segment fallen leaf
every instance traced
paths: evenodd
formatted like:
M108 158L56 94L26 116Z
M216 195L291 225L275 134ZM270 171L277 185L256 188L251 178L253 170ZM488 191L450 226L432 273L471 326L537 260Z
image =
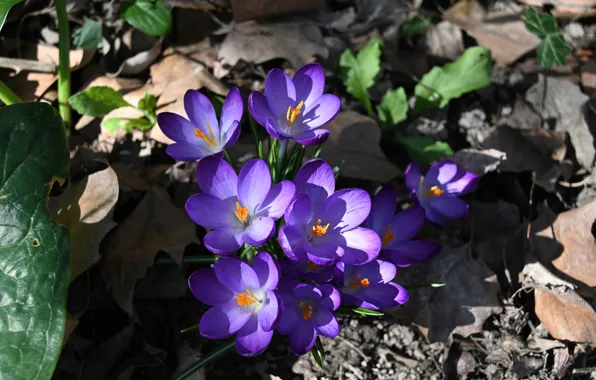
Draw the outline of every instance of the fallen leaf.
M583 206L557 215L547 207L543 207L537 219L533 224L535 232L531 242L532 251L545 266L554 268L561 273L563 278L575 283L582 289L588 291L589 288L596 287L596 240L592 231L593 225L596 219L596 200Z
M100 346L95 349L85 358L82 373L80 377L87 380L100 380L110 378L110 373L124 354L129 348L133 337L134 325L130 325L111 337Z
M424 45L428 54L432 56L443 58L451 60L456 60L464 51L463 37L460 27L449 21L444 20L431 27L425 34L423 38Z
M491 129L479 136L480 144L484 149L494 149L505 153L507 158L498 166L501 171L517 173L527 171L536 171L536 183L548 191L553 191L557 180L561 173L559 163L566 153L564 133L545 130L517 130L505 125L502 125Z
M191 243L198 243L195 233L195 224L188 218L185 211L174 206L168 194L164 189L153 186L128 218L118 226L114 233L109 236L105 245L105 252L101 265L101 271L107 286L111 291L113 297L120 307L131 315L133 311L133 293L137 281L145 277L148 268L153 264L155 256L159 251L165 251L173 258L176 263L181 264L184 248Z
M552 336L557 339L583 343L596 344L596 312L586 301L571 290L558 291L545 288L537 288L534 290L535 300L535 312L537 316Z
M587 106L589 98L578 86L570 82L565 78L546 77L540 74L537 81L526 93L526 99L542 117L542 119L550 122L550 128L562 133L568 133L578 161L586 170L591 170L596 158L595 138L593 134L592 121L588 118L590 111Z
M502 162L506 160L507 156L505 153L495 149L478 150L476 149L470 148L457 151L450 159L466 170L481 176L493 171L498 170Z
M62 345L64 347L68 341L69 338L72 333L78 325L79 324L79 320L67 312L66 315L65 324L65 328Z
M235 22L239 22L254 19L262 19L270 17L288 15L292 15L303 12L317 11L323 8L325 4L325 0L287 0L283 1L273 0L231 0L231 4Z
M353 111L342 112L325 127L331 132L320 156L332 166L339 166L344 162L341 172L341 176L381 182L385 183L399 175L399 170L383 153L380 147L381 131L377 123L372 119Z
M410 300L399 308L392 310L388 312L400 322L413 323L418 326L431 342L445 341L454 333L459 334L465 337L473 333L482 331L483 324L487 318L502 311L498 296L499 286L496 282L494 273L479 259L473 259L468 252L470 247L466 245L456 247L444 248L435 258L415 266L400 269L395 281L403 286L433 283L445 283L444 287L410 289Z
M224 40L218 55L222 64L232 67L240 60L258 64L277 58L283 58L289 61L294 68L298 68L312 60L316 54L326 58L328 54L328 50L324 43L321 31L313 22L284 22L261 24L250 21L236 24ZM223 68L216 68L215 73L216 77L221 78L226 75L229 71Z
M466 31L469 35L477 40L478 44L490 50L497 66L504 66L512 63L525 54L535 49L541 40L526 29L520 14L515 14L500 12L486 12L477 0L461 0L443 13L443 19L448 20L456 24Z
M118 199L119 188L116 174L107 164L105 169L96 172L76 183L70 185L64 193L49 201L49 208L53 219L67 227L70 233L71 247L70 263L71 269L71 281L89 268L101 258L99 247L105 236L116 224L111 217L115 205Z

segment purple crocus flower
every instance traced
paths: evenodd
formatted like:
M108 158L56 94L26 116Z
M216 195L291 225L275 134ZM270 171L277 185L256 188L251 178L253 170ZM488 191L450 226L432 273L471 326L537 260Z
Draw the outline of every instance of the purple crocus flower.
M270 343L282 306L277 294L273 291L278 286L279 276L278 263L267 252L260 252L255 257L252 267L244 261L234 257L223 257L217 260L213 268L202 268L193 273L188 280L190 289L197 299L206 304L212 306L201 318L199 328L200 334L209 339L223 339L236 334L236 351L243 356L251 356L256 355L264 351Z
M317 265L331 265L340 260L348 264L362 264L377 258L381 247L381 240L373 230L359 227L369 214L371 207L370 195L362 189L345 189L335 192L335 181L332 169L324 160L314 159L304 164L298 172L295 181L297 195L289 206L285 213L285 224L279 231L278 240L285 254L294 261L310 261Z
M401 286L392 282L396 274L396 266L387 261L379 260L374 260L370 262L362 265L347 265L341 262L337 264L337 268L336 275L338 284L343 296L343 303L349 305L353 305L373 310L379 310L394 307L405 303L409 297L407 291Z
M341 305L341 294L336 288L328 284L316 286L303 283L299 283L289 280L285 280L280 283L279 294L283 302L283 311L276 329L282 334L289 335L290 347L294 355L303 355L312 349L319 334L325 337L333 338L339 334L340 330L339 324L332 312Z
M422 240L410 240L423 228L425 221L425 212L423 208L417 205L409 208L394 215L396 209L397 197L395 189L391 185L386 185L377 193L372 202L372 210L364 225L372 229L381 237L382 245L381 256L398 266L403 267L430 259L440 252L441 246L434 242Z
M206 96L195 90L188 90L184 97L184 107L190 121L177 114L169 112L160 113L157 117L158 123L164 134L176 142L167 147L166 153L176 160L181 161L193 161L208 156L220 153L226 148L236 142L240 134L240 122L243 112L243 103L239 90L235 87L229 91L223 106L219 123L214 107Z
M420 166L415 163L411 163L407 168L405 174L405 184L424 209L428 219L437 224L444 226L445 222L444 218L460 218L466 216L469 210L468 203L457 197L472 191L476 187L479 177L475 174L458 168L457 164L448 160L441 160L432 164L428 170L426 176L422 176Z
M212 230L205 235L204 244L211 252L224 255L234 253L245 243L254 246L259 246L265 243L275 231L275 221L281 217L294 196L295 188L291 181L283 181L273 186L267 164L261 159L253 159L246 162L238 175L226 161L214 156L199 160L197 168L197 181L203 192L190 197L186 203L186 211L195 223Z
M311 281L318 284L326 283L332 280L334 275L334 266L324 266L318 265L309 260L295 262L285 257L280 259L280 264L283 275L287 276L294 279L309 282Z
M330 94L323 94L325 83L324 69L318 63L309 63L298 70L292 79L281 69L274 69L270 71L266 79L264 94L256 91L251 93L248 102L249 111L253 117L260 125L264 126L270 135L280 140L293 139L304 145L312 145L317 144L325 140L329 134L329 130L317 129L336 117L342 103L337 96Z

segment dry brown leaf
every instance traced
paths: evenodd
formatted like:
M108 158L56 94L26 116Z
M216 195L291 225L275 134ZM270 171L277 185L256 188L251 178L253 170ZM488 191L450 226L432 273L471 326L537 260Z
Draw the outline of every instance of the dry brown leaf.
M445 248L434 258L426 262L407 268L401 268L398 272L396 279L397 283L407 286L435 283L445 283L444 287L411 289L409 301L401 307L390 312L397 320L417 324L430 341L445 341L454 333L466 336L481 331L484 322L490 315L501 312L502 308L498 299L499 286L492 271L479 259L473 259L468 252L469 246L459 246L451 248Z
M592 226L596 219L596 200L581 207L557 215L547 207L543 208L538 218L533 224L535 234L531 242L532 250L541 262L548 267L552 266L562 274L564 278L576 284L585 290L591 287L596 287L596 240L592 232Z
M460 28L452 22L445 20L431 27L426 33L423 40L427 53L433 56L452 60L456 60L464 51L463 36Z
M550 290L546 288L536 288L534 292L535 296L535 313L551 335L557 339L585 343L596 344L596 313L592 307L584 300L571 290L560 291Z
M67 311L66 315L65 324L65 330L64 332L62 345L64 346L67 342L70 336L75 329L78 325L79 324L79 320L77 319L69 313Z
M282 1L276 0L231 0L231 4L234 16L234 20L238 22L253 19L261 19L274 16L293 15L302 12L316 11L322 9L325 4L325 0L286 0Z
M461 0L443 13L443 19L451 21L458 25L471 36L477 40L480 45L490 50L497 66L503 66L514 62L523 55L536 48L540 42L539 38L527 30L520 14L509 14L492 12L487 14L477 0Z
M162 187L151 187L141 202L124 222L120 224L113 234L109 236L105 246L105 252L101 265L101 271L107 286L111 291L113 297L121 308L132 315L133 309L133 292L137 281L145 277L148 268L153 264L155 256L159 251L165 251L180 265L184 249L190 243L198 243L195 233L195 224L189 219L184 210L177 208L172 202L168 194Z
M70 265L71 269L71 281L101 259L99 247L105 236L116 224L111 217L114 207L118 199L119 188L116 173L108 166L104 169L96 172L69 187L63 194L50 200L49 206L53 219L67 227L70 233L71 247Z
M516 172L535 171L537 176L536 183L548 191L554 190L556 181L561 174L559 163L565 155L565 133L545 130L518 130L504 125L491 129L481 137L481 144L484 148L497 150L505 153L507 158L500 164L499 169L503 171Z
M507 155L505 153L495 149L478 150L471 148L467 149L463 149L456 152L450 159L465 169L481 176L493 171L500 169L500 164L507 159Z
M237 23L224 41L218 55L223 65L233 66L240 60L259 64L277 58L283 58L289 61L296 69L312 60L316 54L327 58L328 50L324 43L322 34L318 26L311 22L302 22L283 22L263 24L252 22ZM227 69L218 68L215 72L216 77L221 78L229 73Z
M385 183L399 175L399 170L383 153L379 144L381 139L381 131L377 123L372 119L353 111L346 111L341 113L324 128L330 130L330 135L320 156L332 166L338 166L344 161L341 173L342 176L381 182Z

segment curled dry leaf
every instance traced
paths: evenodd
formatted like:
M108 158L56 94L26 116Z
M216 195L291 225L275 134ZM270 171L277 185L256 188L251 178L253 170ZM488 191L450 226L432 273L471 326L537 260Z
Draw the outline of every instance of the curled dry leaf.
M101 259L99 247L105 236L116 224L111 218L119 193L118 180L115 172L108 166L104 169L94 173L74 184L71 184L63 194L49 201L49 207L53 219L67 227L70 233L71 247L70 265L71 269L71 281Z
M423 39L424 45L428 54L432 56L439 57L451 60L455 60L463 53L464 49L463 38L461 30L458 26L451 22L445 20L431 27L426 33Z
M583 343L596 344L596 313L592 307L582 298L573 291L568 289L559 291L541 287L535 289L535 313L551 335L557 339Z
M324 127L330 130L330 135L320 156L332 166L340 165L344 162L341 173L342 176L381 182L387 182L399 175L399 169L386 158L380 147L381 131L377 123L372 119L353 111L347 111L339 114L335 119Z
M105 252L101 265L101 271L107 286L111 291L113 297L121 308L132 315L133 309L133 292L137 281L145 277L148 268L153 264L155 256L159 251L165 251L180 265L184 249L188 243L198 243L195 233L195 224L189 219L184 210L177 208L172 202L168 194L164 189L157 187L152 187L146 194L141 202L122 224L109 236L105 245Z
M507 154L495 149L478 150L471 148L457 151L450 159L462 167L480 176L499 169L501 163L507 159Z
M579 292L594 292L589 289L596 287L596 240L591 229L596 220L596 200L592 202L581 207L557 215L547 207L543 207L537 219L533 224L534 235L531 242L532 251L544 265L554 269L555 274L579 286Z
M283 22L263 24L252 22L237 23L226 37L219 52L221 63L225 65L233 66L240 60L259 64L277 58L285 58L297 69L311 60L316 54L327 58L328 50L324 43L322 34L318 26L311 22ZM227 69L217 68L215 75L220 79L228 73Z
M564 133L545 130L518 130L505 125L490 129L480 137L480 142L483 148L498 150L506 154L506 159L500 164L499 169L503 171L516 172L532 171L536 172L536 183L548 191L553 191L557 180L561 174L560 162L565 155L566 151Z
M504 66L512 63L525 54L536 48L540 42L539 38L527 30L520 14L509 14L501 12L494 12L486 13L481 4L476 0L461 0L443 13L443 19L448 20L456 24L477 40L478 44L490 50L492 57L496 62L496 66Z
M410 298L408 302L398 309L388 312L400 321L414 323L420 328L430 341L445 341L454 333L466 336L481 331L484 322L491 315L501 312L502 308L498 299L499 286L495 279L494 273L479 259L473 259L468 252L469 247L465 245L451 248L445 248L434 258L426 262L410 267L400 269L395 281L405 286L435 283L445 283L444 287L434 288L429 287L409 290Z
M322 9L325 4L325 0L286 0L282 1L274 0L231 0L232 9L234 16L234 20L238 22L253 19L261 19L274 16L293 15L302 12L316 11Z

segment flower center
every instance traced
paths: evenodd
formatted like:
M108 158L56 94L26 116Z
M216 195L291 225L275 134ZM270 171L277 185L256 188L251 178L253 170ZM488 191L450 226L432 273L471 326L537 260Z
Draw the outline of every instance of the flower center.
M328 228L330 224L328 223L327 225L323 226L321 224L321 219L318 219L316 223L312 228L312 237L320 237L326 234Z
M240 294L235 296L238 305L241 306L249 306L253 304L258 301L254 293L254 292L247 288L246 292Z
M286 119L288 126L289 126L293 125L296 119L300 114L301 113L301 109L304 105L304 101L300 101L300 102L297 107L293 108L294 107L289 106L286 114Z
M240 203L238 202L236 202L236 209L235 214L238 219L242 222L245 223L247 219L248 215L248 207L242 207Z
M209 146L214 147L216 146L215 136L209 123L206 123L209 133L210 136L208 138L199 128L195 128L195 136L205 141Z
M306 263L307 267L311 270L315 270L317 269L317 265L313 262L309 260L307 260Z
M362 275L358 275L352 279L348 284L347 286L354 289L362 286L367 288L370 284L369 280L366 278L361 279Z
M308 303L304 302L300 302L300 304L299 305L302 310L302 315L303 320L307 320L311 318L312 318L313 313L313 309L311 305Z
M433 186L427 191L427 195L429 196L433 196L434 197L442 195L444 192L444 190L440 189L437 185Z
M382 246L385 246L391 242L397 236L389 231L391 230L392 224L389 224L388 226L381 237L382 241Z

